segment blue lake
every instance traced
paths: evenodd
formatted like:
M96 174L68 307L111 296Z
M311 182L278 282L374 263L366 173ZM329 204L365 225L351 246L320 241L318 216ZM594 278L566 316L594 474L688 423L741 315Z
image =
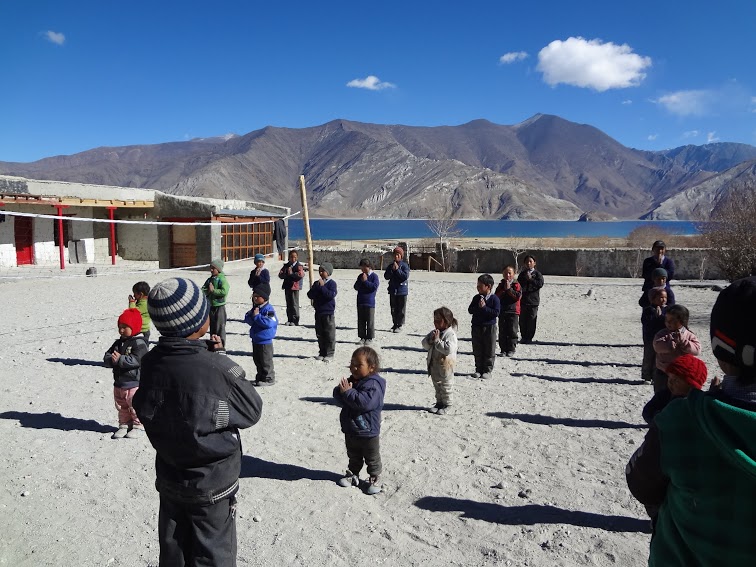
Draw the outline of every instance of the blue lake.
M681 235L699 235L698 223L687 221L620 221L598 222L519 220L460 220L456 227L464 232L463 236L469 238L502 237L523 237L534 238L557 237L608 237L621 238L626 237L637 227L652 225L672 234ZM310 219L310 229L313 240L396 240L434 237L425 220L358 220ZM304 240L304 224L302 219L291 218L289 222L289 239L294 240Z

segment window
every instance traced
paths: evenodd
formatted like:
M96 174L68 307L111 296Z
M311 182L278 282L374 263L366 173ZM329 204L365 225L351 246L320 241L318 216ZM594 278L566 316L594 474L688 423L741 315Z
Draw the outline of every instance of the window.
M266 221L253 224L240 224L244 222L249 222L249 219L236 217L233 221L224 219L221 226L221 254L224 261L238 260L253 257L256 253L269 254L273 251L272 241L273 227L273 220L261 219Z

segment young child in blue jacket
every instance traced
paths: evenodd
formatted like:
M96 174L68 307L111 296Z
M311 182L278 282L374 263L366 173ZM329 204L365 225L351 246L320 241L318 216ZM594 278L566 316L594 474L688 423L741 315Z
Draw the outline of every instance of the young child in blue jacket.
M268 301L271 293L270 284L261 283L254 288L252 297L254 308L246 313L244 320L250 327L249 333L253 348L253 359L257 369L255 387L275 384L275 375L273 359L273 340L276 335L278 322L274 308Z
M372 264L369 259L365 258L360 260L359 266L361 271L353 287L357 292L357 304L358 332L359 342L367 346L371 345L375 335L374 327L375 313L375 303L376 293L380 284L380 279L376 273L372 271Z
M315 330L319 348L319 353L316 359L327 363L332 361L335 353L336 335L335 310L335 299L337 295L337 283L332 279L333 267L331 263L325 262L320 265L319 270L320 279L315 281L307 294L308 298L312 300L315 311Z
M471 326L473 354L475 361L475 372L472 376L477 378L489 379L494 366L496 354L497 322L500 310L500 300L492 291L494 283L493 277L489 274L479 276L477 283L477 293L472 299L468 311L472 316Z
M339 487L360 486L359 474L365 463L369 477L364 491L371 495L381 493L379 478L382 470L379 441L382 411L386 386L385 380L379 375L379 360L376 351L369 347L363 346L356 349L352 356L350 366L350 377L341 379L338 385L334 388L333 395L336 401L342 408L340 415L341 430L344 433L348 459L348 468L344 477L338 481Z

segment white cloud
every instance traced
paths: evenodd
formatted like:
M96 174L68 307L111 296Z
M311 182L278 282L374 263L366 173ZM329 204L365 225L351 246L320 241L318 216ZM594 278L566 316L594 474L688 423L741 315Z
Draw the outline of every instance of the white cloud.
M720 138L716 137L716 133L717 132L713 131L707 133L707 143L719 142Z
M501 56L499 60L500 64L508 64L519 61L523 60L528 57L528 53L523 51L517 52L509 52Z
M658 138L658 134L650 134L652 135L648 135L647 139L650 141L653 141L657 139Z
M49 30L45 32L44 31L43 35L47 40L55 44L59 45L63 45L65 42L65 35L62 33Z
M692 131L687 131L682 134L683 139L684 138L694 138L699 136L700 132L697 130L690 130Z
M389 88L394 88L397 86L388 82L382 82L377 76L370 75L363 79L356 79L349 81L346 85L347 87L360 88L370 90L381 90Z
M633 101L629 99L625 100L623 100L621 104L624 105L631 105Z
M571 37L564 41L555 40L541 50L538 55L539 62L537 69L542 72L544 81L551 86L564 84L593 89L600 92L615 88L625 88L639 85L646 75L643 71L652 65L652 59L632 52L632 48L626 44L618 45L610 42L604 43L600 39L588 40L581 37Z
M692 115L703 115L707 113L712 102L715 97L713 92L708 90L682 90L661 96L660 98L652 101L665 107L667 111L683 116Z

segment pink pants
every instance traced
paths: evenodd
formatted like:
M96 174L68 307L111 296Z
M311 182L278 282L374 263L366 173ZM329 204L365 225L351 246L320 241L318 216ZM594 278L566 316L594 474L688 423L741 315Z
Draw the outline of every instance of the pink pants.
M114 394L115 406L118 411L118 419L119 425L142 425L133 407L132 402L134 395L137 391L138 387L128 389L124 388L114 387Z

